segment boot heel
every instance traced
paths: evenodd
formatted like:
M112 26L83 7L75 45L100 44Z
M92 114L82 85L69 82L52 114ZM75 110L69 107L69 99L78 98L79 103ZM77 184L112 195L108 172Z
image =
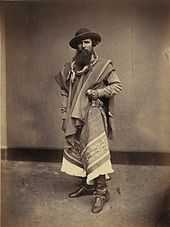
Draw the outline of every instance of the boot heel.
M81 187L77 189L77 190L73 192L68 195L70 199L71 198L74 198L82 196L91 195L94 193L95 189L96 188L88 188L84 186L81 186Z

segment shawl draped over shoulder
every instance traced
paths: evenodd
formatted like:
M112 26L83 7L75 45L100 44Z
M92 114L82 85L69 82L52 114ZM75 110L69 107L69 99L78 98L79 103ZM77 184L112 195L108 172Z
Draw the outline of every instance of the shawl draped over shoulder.
M101 88L105 85L103 85L103 81L107 79L112 72L115 71L111 60L108 60L99 58L99 59L96 64L92 67L90 69L86 74L81 76L78 84L74 93L75 94L71 96L70 92L72 88L73 84L72 86L69 76L71 71L71 63L66 63L62 71L59 72L55 77L55 79L59 86L68 96L67 107L66 128L65 135L66 137L75 134L77 129L76 128L77 124L86 124L86 118L90 105L91 105L87 96L86 93L88 89L96 89ZM109 100L107 99L104 104L106 105L106 109L108 109L109 104Z

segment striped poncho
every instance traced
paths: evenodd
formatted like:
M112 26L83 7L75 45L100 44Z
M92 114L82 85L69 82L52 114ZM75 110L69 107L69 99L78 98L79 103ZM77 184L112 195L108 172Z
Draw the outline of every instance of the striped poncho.
M61 89L61 93L65 103L66 111L63 118L66 120L65 139L65 145L62 166L61 170L71 175L85 177L87 177L87 183L91 183L94 179L100 175L112 173L113 171L110 159L110 155L108 141L108 137L112 130L111 129L109 122L111 114L109 112L109 99L121 91L121 86L120 81L110 60L99 59L94 65L89 67L88 71L87 71L81 75L77 76L73 83L71 80L71 64L66 64L63 70L56 75L56 80ZM91 102L87 96L86 93L88 89L97 89L100 96L97 100Z

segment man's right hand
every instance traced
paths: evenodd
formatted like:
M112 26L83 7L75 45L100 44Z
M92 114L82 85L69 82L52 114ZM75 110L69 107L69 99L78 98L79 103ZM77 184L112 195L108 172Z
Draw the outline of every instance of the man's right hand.
M93 100L96 100L98 98L98 94L97 90L89 89L88 89L86 93L87 96Z
M62 122L62 127L61 127L63 132L67 131L66 130L66 119L63 119Z

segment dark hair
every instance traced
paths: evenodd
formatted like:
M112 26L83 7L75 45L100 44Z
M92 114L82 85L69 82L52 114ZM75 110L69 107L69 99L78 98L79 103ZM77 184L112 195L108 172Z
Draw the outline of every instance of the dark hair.
M92 46L95 47L98 43L99 42L95 39L92 39Z

